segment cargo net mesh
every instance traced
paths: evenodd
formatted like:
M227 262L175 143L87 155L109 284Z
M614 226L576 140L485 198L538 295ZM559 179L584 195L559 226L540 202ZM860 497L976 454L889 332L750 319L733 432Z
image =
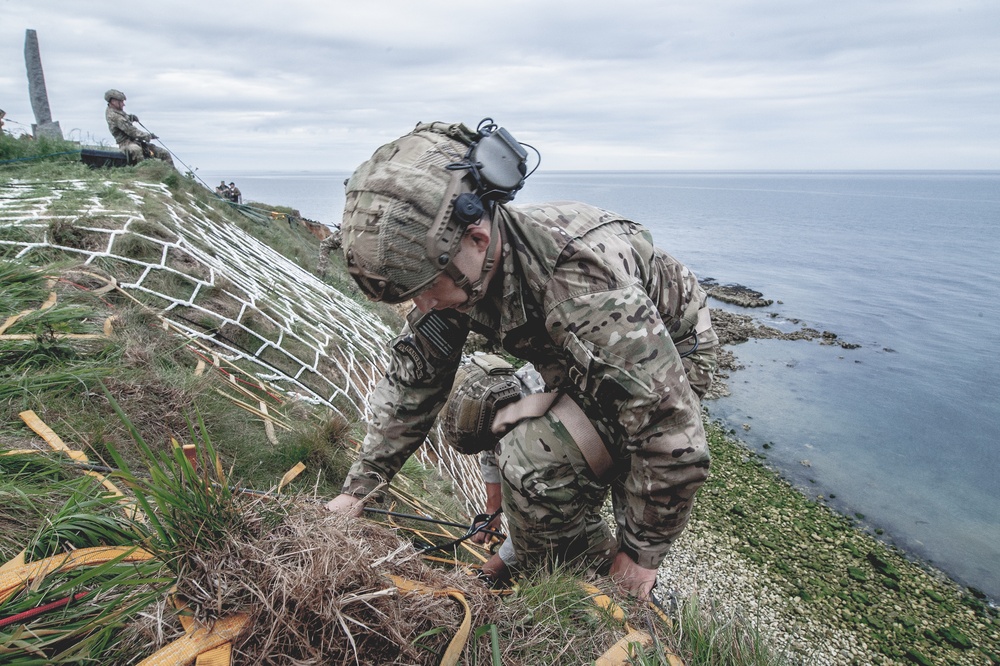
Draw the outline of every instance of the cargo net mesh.
M184 193L175 197L163 183L121 183L75 180L37 182L13 179L0 187L0 258L41 265L69 256L117 283L117 287L151 308L181 334L209 346L229 362L250 368L256 377L289 396L322 405L350 421L368 418L367 397L388 364L387 344L393 333L362 306L222 217L215 204ZM420 460L453 482L456 494L472 516L481 511L486 502L477 459L462 455L442 443L437 429L418 453Z

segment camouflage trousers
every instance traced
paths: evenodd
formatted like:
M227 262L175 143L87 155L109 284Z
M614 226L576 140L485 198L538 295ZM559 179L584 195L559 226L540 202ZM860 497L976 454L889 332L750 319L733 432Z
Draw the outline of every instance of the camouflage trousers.
M143 147L138 143L129 141L118 144L120 149L126 154L129 164L135 164L147 158L143 151ZM162 160L173 166L172 156L168 151L154 144L148 144L148 146L152 152L154 157Z
M550 412L518 423L501 439L498 456L502 494L502 505L518 566L529 569L560 563L589 568L602 574L607 571L618 550L618 540L600 513L610 491L615 520L618 525L624 524L626 503L630 501L625 491L625 472L614 479L601 481L597 479L573 438L559 419ZM713 330L698 334L698 345L683 360L688 381L699 398L708 390L716 367L717 336ZM693 495L700 483L685 483L689 470L676 470L676 479L663 479L685 488L684 493ZM679 516L663 515L663 524L675 524ZM631 507L641 512L652 507Z
M501 441L499 456L503 511L508 523L509 535L520 567L533 568L558 562L578 564L606 571L617 551L617 541L599 511L608 493L608 486L597 481L580 450L560 420L550 413L519 422Z

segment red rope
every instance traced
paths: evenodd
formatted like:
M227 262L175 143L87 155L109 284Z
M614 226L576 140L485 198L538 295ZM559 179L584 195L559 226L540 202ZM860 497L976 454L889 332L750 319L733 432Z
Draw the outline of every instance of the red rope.
M76 601L90 593L85 591L71 596L36 607L15 615L0 619L0 629L13 624L20 623L34 618L47 612L67 605L72 602Z

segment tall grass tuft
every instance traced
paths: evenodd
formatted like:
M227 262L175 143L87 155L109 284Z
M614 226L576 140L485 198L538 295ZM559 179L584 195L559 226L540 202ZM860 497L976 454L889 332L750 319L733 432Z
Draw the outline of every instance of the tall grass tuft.
M675 648L683 657L686 666L789 666L792 662L786 654L776 651L758 628L741 615L719 607L713 603L704 605L696 593L680 603L678 616L673 628ZM665 655L665 647L657 641L652 648L638 648L628 663L632 666L657 666L670 663Z
M0 457L5 477L11 475L33 511L46 514L24 549L25 562L32 563L51 556L58 557L75 549L99 546L127 547L120 556L103 564L53 572L21 589L0 605L0 663L12 666L22 666L61 663L109 663L107 655L119 641L123 627L163 594L174 578L163 574L161 564L154 560L126 564L123 560L143 538L142 530L122 512L118 499L102 492L102 487L91 477L81 477L68 466L48 457L22 454ZM18 506L6 503L3 513L16 511ZM52 504L58 496L66 496L62 507ZM57 606L46 612L38 612L40 608L53 603ZM47 484L45 492L31 486ZM21 503L20 509L25 512L29 507Z
M121 477L133 492L150 526L150 533L145 545L177 576L177 591L200 622L210 622L248 605L250 593L226 587L213 572L229 563L237 570L243 568L236 562L222 563L226 558L227 545L260 536L279 522L284 513L281 502L267 502L232 487L201 419L190 427L191 440L197 443L197 469L177 443L167 451L154 452L105 387L106 396L135 441L148 468L148 477L133 473L124 459L112 446L108 450L118 468L117 476Z

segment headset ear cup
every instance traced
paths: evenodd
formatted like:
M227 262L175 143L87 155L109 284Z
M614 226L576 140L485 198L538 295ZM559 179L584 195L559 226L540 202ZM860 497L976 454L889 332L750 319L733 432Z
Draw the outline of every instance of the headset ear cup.
M464 224L475 224L483 217L485 210L483 203L478 196L472 193L467 192L459 195L455 201L453 214L458 220Z

